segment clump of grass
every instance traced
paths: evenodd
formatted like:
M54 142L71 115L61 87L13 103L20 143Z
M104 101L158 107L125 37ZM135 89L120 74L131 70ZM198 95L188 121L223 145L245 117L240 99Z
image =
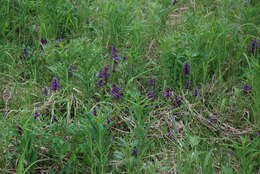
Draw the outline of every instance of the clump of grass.
M6 1L1 4L0 59L0 173L184 173L259 173L260 158L258 151L260 145L259 136L260 126L259 115L260 111L259 68L259 1L250 1L234 0L210 2L205 0L188 2L159 0L155 2L142 0L102 1L36 1Z

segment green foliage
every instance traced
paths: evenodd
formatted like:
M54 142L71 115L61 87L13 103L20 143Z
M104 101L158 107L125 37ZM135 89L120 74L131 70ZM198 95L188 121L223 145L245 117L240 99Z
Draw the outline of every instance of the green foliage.
M259 173L260 169L259 139L260 129L260 70L259 66L260 46L252 47L253 39L259 43L260 19L259 13L260 2L256 0L177 1L175 5L171 0L148 1L144 0L81 0L74 1L56 0L0 0L0 158L0 173L95 173L99 174L112 173L152 174L157 173L220 173L227 174L240 173L244 174ZM51 82L55 78L59 83L59 89L53 91ZM183 66L186 62L190 67L190 73L183 74ZM118 59L110 53L114 46L117 50ZM104 77L105 67L109 67L109 77ZM169 97L164 92L169 88L172 93ZM41 43L41 38L46 38L47 43ZM155 84L150 84L150 79L155 79ZM199 94L195 95L195 89L200 89ZM153 92L154 97L148 96L148 92ZM112 98L115 92L119 99ZM112 89L114 83L119 89ZM115 65L116 71L112 72Z

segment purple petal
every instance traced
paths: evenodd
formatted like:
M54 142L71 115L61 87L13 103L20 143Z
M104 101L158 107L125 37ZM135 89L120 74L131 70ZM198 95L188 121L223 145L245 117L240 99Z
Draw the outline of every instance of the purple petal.
M257 50L259 46L259 44L257 40L253 40L253 42L252 40L250 45L251 53L254 53L252 54L256 53Z
M37 111L33 113L33 117L36 118L37 118L41 115L40 112Z
M155 86L156 80L154 79L150 79L148 82L149 85L151 86Z
M165 97L169 97L173 95L173 91L169 88L167 88L166 90L165 88L164 95Z
M177 106L180 106L182 103L182 98L180 97L176 97L175 100L175 104L176 102Z
M243 90L244 94L248 94L249 93L251 89L249 85L247 84L246 83L243 87Z
M154 91L151 89L150 89L147 96L149 97L147 98L151 98L149 99L154 98L155 94L154 96Z
M101 79L104 77L104 72L100 71L98 74L98 78Z
M51 83L51 90L56 91L60 89L60 85L59 82L57 78L54 78Z
M42 46L43 45L46 45L47 43L47 39L45 38L41 38L40 42Z
M189 75L190 73L190 65L187 63L186 62L183 66L183 74L185 75Z

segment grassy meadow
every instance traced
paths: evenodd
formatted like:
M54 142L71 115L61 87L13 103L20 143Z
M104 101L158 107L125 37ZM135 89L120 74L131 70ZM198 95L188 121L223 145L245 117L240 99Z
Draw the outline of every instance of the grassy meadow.
M7 174L155 174L260 174L260 0L71 0L0 0L0 173Z

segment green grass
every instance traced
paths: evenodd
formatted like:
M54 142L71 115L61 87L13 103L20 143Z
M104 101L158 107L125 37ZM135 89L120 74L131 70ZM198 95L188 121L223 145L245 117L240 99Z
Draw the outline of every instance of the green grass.
M150 174L159 173L188 174L192 173L209 174L251 174L260 172L260 52L259 46L252 52L251 42L255 39L260 45L260 2L256 0L224 0L208 1L182 0L173 5L170 0L85 0L72 1L60 0L26 0L14 1L2 0L0 4L0 148L0 173L15 173L19 174L32 173L91 173L101 174L105 173ZM97 87L99 73L106 66L110 67L108 81L101 87ZM111 90L113 83L120 88L121 99L112 99ZM60 84L60 89L56 91L51 90L51 81L56 77ZM118 64L113 59L111 53L113 47L117 48ZM185 63L190 64L190 73L185 75L182 68ZM164 91L169 88L174 91L171 97L164 96ZM246 94L242 87L248 83L250 89ZM47 38L47 45L40 45L41 38ZM194 96L195 88L200 88L200 95ZM153 99L147 96L152 90L154 94ZM155 85L148 84L151 79L155 79ZM40 117L34 118L35 113L39 113ZM116 72L111 71L116 64ZM42 91L47 88L47 95Z

